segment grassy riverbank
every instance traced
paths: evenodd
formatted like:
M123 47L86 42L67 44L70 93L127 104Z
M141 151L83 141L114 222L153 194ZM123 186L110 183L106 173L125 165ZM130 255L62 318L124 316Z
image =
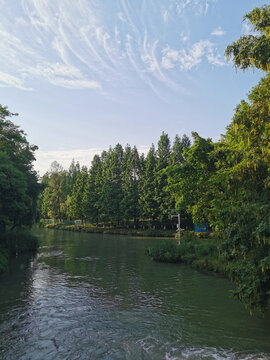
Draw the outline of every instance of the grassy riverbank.
M258 257L256 253L252 252L246 256L234 258L228 256L226 252L227 243L223 241L216 235L206 238L198 238L194 233L186 232L182 238L181 244L179 247L176 240L165 240L161 242L154 247L148 249L148 254L156 261L174 263L181 263L186 264L200 271L214 272L226 277L236 284L235 288L232 292L233 296L242 302L249 311L251 315L256 308L262 313L265 313L269 308L268 298L263 296L259 298L264 289L269 289L268 270L268 263L265 261L264 263L258 262ZM260 302L260 308L253 300L251 296L255 292Z
M167 230L145 229L146 230L138 229L140 230L134 229L121 228L109 227L98 227L91 225L75 225L53 224L46 224L45 227L49 229L53 229L69 231L89 233L98 233L107 234L124 235L135 236L166 237L171 238L175 236L175 230Z
M36 250L38 245L38 239L31 234L29 230L19 230L15 231L10 231L0 235L0 275L7 270L8 266L9 260L11 256L13 256L24 253L28 252L32 252Z
M182 263L187 264L199 270L213 271L224 275L228 275L229 265L223 256L221 256L221 242L215 237L201 238L197 236L192 232L185 232L182 238L180 247L175 240L165 240L154 247L148 249L148 254L156 261L174 263Z

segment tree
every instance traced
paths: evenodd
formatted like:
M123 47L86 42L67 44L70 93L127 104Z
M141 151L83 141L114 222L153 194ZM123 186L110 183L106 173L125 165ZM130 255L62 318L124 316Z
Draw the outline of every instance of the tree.
M81 171L77 176L75 184L74 184L72 192L69 203L69 214L71 218L76 219L80 219L85 220L85 216L83 198L84 195L87 178L87 169L86 167L82 167Z
M252 25L253 29L259 34L253 34L241 36L237 41L228 46L225 53L227 57L232 59L236 68L244 70L250 67L255 67L269 73L270 67L270 5L266 5L262 7L254 9L244 16L244 20L248 20Z
M183 155L184 149L188 148L192 145L191 144L190 140L187 135L184 134L182 138L179 137L179 135L176 135L174 141L172 148L170 159L170 164L172 165L176 165L181 166L184 162L185 160Z
M71 194L73 187L77 179L78 173L79 175L81 171L79 162L75 163L74 159L73 159L69 167L68 171L66 175L67 175L67 193L70 194Z
M91 167L89 171L89 174L86 181L85 190L83 196L83 211L85 218L86 218L94 222L98 225L101 207L100 200L102 188L102 165L100 157L96 154L93 159Z
M212 201L213 211L216 218L216 225L224 236L223 252L227 259L235 263L231 276L239 284L235 292L236 296L250 309L258 308L262 310L268 307L270 282L270 173L270 115L269 111L270 105L270 76L266 76L249 94L249 102L242 101L236 110L232 123L228 127L226 135L216 147L216 153L221 154L217 172L214 178L215 189L219 189Z
M156 153L154 145L152 144L151 148L150 148L145 161L145 170L142 179L140 189L140 194L139 201L141 209L142 216L146 219L151 219L153 223L156 219L159 213L158 204L155 198L155 180L156 158Z
M65 173L62 166L55 160L51 165L49 172L43 177L42 183L44 184L45 188L42 195L42 206L41 204L42 212L42 216L51 218L59 220L64 219L66 214L65 205L67 194L65 193L63 184Z
M165 225L168 218L167 209L174 207L171 202L171 198L170 194L166 190L168 184L167 175L165 171L164 171L167 167L169 165L171 154L170 140L168 135L163 132L158 142L157 154L157 158L155 170L155 199L158 205L159 210L158 215L161 224Z
M210 138L204 139L194 132L192 134L194 141L193 145L190 147L185 149L184 153L185 161L183 165L179 167L177 165L169 167L167 171L168 177L169 188L175 199L177 209L192 216L193 222L197 222L201 223L208 222L209 216L209 203L212 198L211 179L212 176L215 171L215 160L211 155L214 148L214 144Z
M107 153L106 158L104 165L103 172L104 181L103 181L101 198L102 206L102 212L105 220L115 222L119 225L122 217L121 210L121 203L123 196L122 183L122 179L123 149L121 145L117 144L114 149L110 149Z
M121 213L126 221L133 219L135 228L138 226L139 206L138 208L139 188L138 190L139 183L140 161L138 152L136 147L132 148L128 145L125 149L123 159L123 197L121 203Z
M40 187L37 181L37 173L33 170L34 152L38 147L29 144L23 131L8 118L16 114L12 114L7 108L0 105L0 194L0 226L3 230L7 227L13 228L25 225L31 225L36 216L36 209L37 199Z
M244 70L249 67L255 67L268 73L249 94L249 102L243 101L237 106L232 122L228 127L227 132L214 151L220 155L217 164L217 172L213 179L214 187L219 190L212 202L213 209L216 219L216 225L222 232L224 241L223 248L223 255L233 264L231 276L238 285L235 294L246 306L252 310L258 307L262 312L268 307L270 295L270 215L270 119L269 111L270 105L270 30L270 6L266 5L260 8L256 8L243 17L250 21L254 29L259 34L244 36L226 48L226 57L232 57L235 67Z

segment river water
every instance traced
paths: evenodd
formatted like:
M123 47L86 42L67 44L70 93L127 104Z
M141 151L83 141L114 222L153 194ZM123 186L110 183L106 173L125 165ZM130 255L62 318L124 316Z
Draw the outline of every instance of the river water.
M270 317L262 319L259 315L250 316L237 301L229 297L233 285L225 279L212 275L203 274L182 265L156 263L147 257L145 248L161 240L156 239L94 234L83 234L49 230L45 230L38 233L41 245L38 255L15 258L8 273L0 279L0 358L13 360L20 359L73 359L233 359L270 359Z

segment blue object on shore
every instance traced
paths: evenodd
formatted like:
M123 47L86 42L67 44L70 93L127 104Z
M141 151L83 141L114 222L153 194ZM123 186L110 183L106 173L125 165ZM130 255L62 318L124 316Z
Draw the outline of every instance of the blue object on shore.
M205 224L197 224L193 225L195 226L195 232L207 232L207 225Z

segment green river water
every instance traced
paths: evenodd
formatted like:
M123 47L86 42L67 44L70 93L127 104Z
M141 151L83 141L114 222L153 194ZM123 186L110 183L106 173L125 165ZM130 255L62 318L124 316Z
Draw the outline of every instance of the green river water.
M169 264L155 263L146 254L146 248L156 243L159 239L93 234L86 234L47 230L37 232L41 242L39 252L34 256L21 256L13 260L9 271L0 280L0 359L38 359L42 360L55 359L181 359L270 359L270 317L263 318L255 314L252 318L238 302L230 297L230 290L234 287L228 280L212 275L200 273L186 266Z

